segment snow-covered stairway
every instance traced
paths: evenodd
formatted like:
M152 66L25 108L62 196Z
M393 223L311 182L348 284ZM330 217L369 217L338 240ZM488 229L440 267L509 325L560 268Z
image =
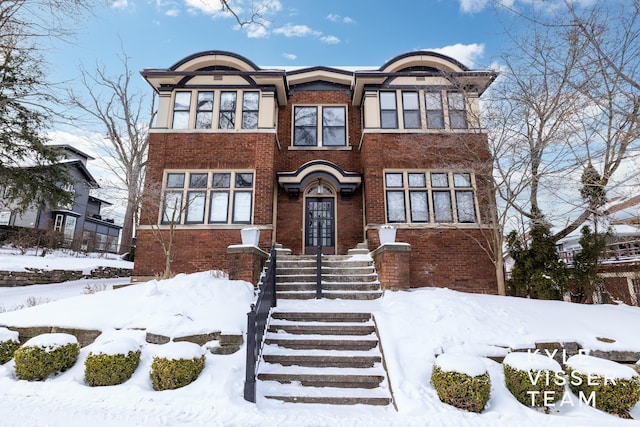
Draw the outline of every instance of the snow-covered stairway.
M258 388L264 397L287 402L350 405L356 404L377 405L390 405L391 397L377 333L371 314L364 312L317 312L283 311L279 309L272 314L266 336L258 376Z
M368 255L353 255L349 256L323 255L322 260L321 277L322 297L329 299L339 299L366 300L379 298L382 294L373 261ZM315 255L278 255L276 277L278 299L312 299L316 297L316 290L317 272Z

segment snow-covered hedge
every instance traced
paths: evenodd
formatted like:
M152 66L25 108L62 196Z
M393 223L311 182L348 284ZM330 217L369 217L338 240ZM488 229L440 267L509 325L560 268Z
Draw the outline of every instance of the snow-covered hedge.
M18 332L10 330L6 328L0 327L0 365L5 363L12 359L15 351L20 345L19 342L19 336Z
M568 359L566 363L570 376L569 387L583 401L593 402L593 406L601 410L614 414L626 414L640 399L640 376L631 368L612 361L585 355L577 355Z
M49 333L40 335L32 338L14 352L15 370L16 375L19 379L28 380L43 380L54 374L62 372L68 369L74 365L79 355L80 347L75 336L69 334L59 333Z
M196 380L203 369L205 364L205 359L204 350L196 344L188 342L171 342L161 346L153 360L151 368L150 376L154 390L163 390L176 389L187 385Z
M490 391L491 387L490 378L485 366L481 359L476 357L448 354L439 355L435 362L432 371L431 381L434 386L441 401L461 409L473 412L481 412L490 398Z
M565 388L566 378L560 364L550 357L536 353L522 352L514 352L507 355L503 361L503 365L506 387L520 403L532 407L547 407L552 406L563 397Z
M104 343L91 352L85 362L85 381L91 386L105 386L121 384L131 378L139 363L141 353L139 344L134 340L129 338L124 338Z

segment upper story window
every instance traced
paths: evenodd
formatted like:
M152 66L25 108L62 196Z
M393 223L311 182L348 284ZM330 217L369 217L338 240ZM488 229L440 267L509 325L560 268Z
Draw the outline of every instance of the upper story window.
M189 120L191 104L191 92L176 92L174 97L173 120L173 129L187 129L189 126Z
M254 171L221 171L184 171L167 173L165 179L161 223L166 224L251 224L252 218L254 183Z
M448 108L450 127L453 129L466 129L467 125L464 94L457 92L448 92L447 96L448 100Z
M385 172L384 179L387 222L393 223L477 223L476 206L472 177L470 173L417 171L393 171Z
M404 128L410 129L421 128L421 122L420 113L418 92L402 92L403 116Z
M224 130L235 129L258 129L258 124L260 97L260 91L215 91L211 90L194 92L188 91L177 91L174 95L172 129L220 129ZM243 102L238 102L239 97ZM238 116L242 120L237 120Z
M210 91L203 92L198 92L197 99L195 129L208 129L212 127L213 114L213 110L214 92Z
M441 92L424 92L425 100L425 108L426 112L427 128L432 129L444 129L444 116L442 100L442 96Z
M381 127L384 128L398 128L398 126L396 96L396 92L380 92L380 103Z
M460 92L448 92L434 89L421 91L379 91L380 129L468 129L465 95Z
M294 125L293 146L299 146L313 147L322 146L346 146L346 107L342 106L298 106L294 107Z

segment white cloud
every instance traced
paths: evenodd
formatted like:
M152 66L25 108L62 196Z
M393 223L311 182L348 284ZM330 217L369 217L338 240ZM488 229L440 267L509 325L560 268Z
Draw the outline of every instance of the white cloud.
M165 16L174 17L179 16L180 12L181 11L177 8L172 8L164 12Z
M322 33L312 29L305 25L300 25L286 24L285 26L274 29L272 33L282 35L286 37L297 37L316 36L320 36Z
M337 14L330 13L326 18L327 20L337 23L343 22L341 23L349 24L356 23L354 22L356 21L349 17L343 17Z
M331 36L324 36L320 37L320 40L325 43L330 44L339 44L341 41L338 37L330 35Z
M296 60L297 58L298 57L294 54L288 53L283 53L283 57L289 60Z
M483 57L485 48L484 44L479 44L475 43L466 45L458 43L458 44L447 46L441 48L427 49L428 50L452 57L466 66L472 67L477 63L479 59Z
M269 36L268 25L251 24L246 27L246 29L247 37L252 38L265 38Z
M115 0L111 3L111 7L114 9L123 10L128 8L129 6L128 0Z
M460 8L463 12L470 13L476 13L482 11L486 7L490 0L460 0Z

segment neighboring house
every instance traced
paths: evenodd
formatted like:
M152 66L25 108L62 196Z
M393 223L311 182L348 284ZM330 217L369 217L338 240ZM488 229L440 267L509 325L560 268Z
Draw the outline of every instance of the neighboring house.
M65 159L60 162L65 165L72 178L73 184L68 185L66 190L74 192L74 202L67 206L57 206L41 209L31 208L20 214L11 209L11 205L7 203L2 204L7 208L0 209L0 225L51 230L63 233L63 246L86 251L116 252L121 226L116 225L113 219L103 219L100 214L102 206L111 204L90 195L90 190L99 188L98 184L87 168L87 161L94 158L69 145L56 145L64 154ZM5 188L0 195L4 198Z
M602 279L602 285L597 288L595 294L587 297L587 302L604 303L621 302L631 305L640 306L640 196L629 197L617 197L607 202L603 212L610 224L609 229L610 235L607 240L606 250L600 262L598 274ZM574 235L561 240L558 245L559 256L571 269L574 256L582 250L579 241L579 235Z
M162 192L165 205L147 203L137 234L135 277L150 277L164 270L164 253L154 231L175 229L172 257L174 273L216 269L229 271L228 246L240 243L240 229L249 225L261 230L259 246L266 251L276 242L298 254L314 254L317 242L319 224L324 254L343 254L363 241L372 252L379 246L378 230L382 224L393 224L397 230L396 241L409 244L407 287L436 286L476 292L498 293L496 270L486 249L496 203L486 179L492 171L487 141L479 120L479 98L496 77L496 72L471 70L445 55L423 51L399 55L378 68L351 69L320 66L290 70L258 67L248 59L233 53L212 50L187 57L167 69L144 69L141 74L160 96L155 126L151 128L145 193ZM172 208L178 215L171 221Z

